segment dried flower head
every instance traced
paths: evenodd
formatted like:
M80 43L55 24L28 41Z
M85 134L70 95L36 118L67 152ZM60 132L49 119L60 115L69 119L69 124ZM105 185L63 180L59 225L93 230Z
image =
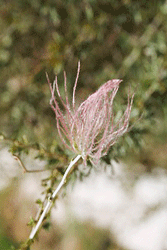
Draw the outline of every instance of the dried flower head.
M80 63L78 63L78 69L76 78L75 83L73 89L73 97L71 106L68 99L67 88L67 84L65 71L64 74L65 102L60 94L56 76L55 80L52 86L48 79L51 91L52 96L50 102L50 104L55 113L57 122L57 128L61 139L66 147L70 149L77 154L81 155L85 162L88 156L93 163L97 163L99 159L103 156L107 154L108 150L118 139L121 136L128 130L130 114L133 100L133 96L130 98L128 95L128 102L127 107L124 113L120 119L116 121L113 109L113 104L114 98L118 90L121 80L117 79L110 80L103 84L95 93L91 95L77 108L75 106L75 95L77 83L79 75L80 67ZM60 109L59 105L54 93L55 89L63 106L64 106L65 112Z

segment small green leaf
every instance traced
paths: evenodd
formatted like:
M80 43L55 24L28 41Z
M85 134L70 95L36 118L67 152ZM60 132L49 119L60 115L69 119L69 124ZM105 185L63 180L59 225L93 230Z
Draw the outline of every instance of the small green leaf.
M41 199L37 199L36 202L38 204L41 206L44 204L42 202Z
M30 220L27 225L33 227L35 224L35 222L33 218L31 217L30 216Z

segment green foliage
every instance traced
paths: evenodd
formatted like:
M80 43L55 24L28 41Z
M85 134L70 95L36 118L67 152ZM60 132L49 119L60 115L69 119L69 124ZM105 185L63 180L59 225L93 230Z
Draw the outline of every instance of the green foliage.
M135 106L138 113L146 112L151 113L152 106L146 105L157 90L162 96L166 91L166 1L160 1L152 3L142 1L124 1L120 2L114 1L30 1L20 1L18 0L14 2L1 3L2 13L0 17L2 36L0 43L1 54L0 63L0 67L2 86L0 95L2 102L0 109L1 120L0 123L2 131L5 135L19 140L23 135L27 136L30 142L36 143L41 143L48 146L53 136L59 140L56 136L56 125L54 119L54 115L49 107L49 100L50 96L49 89L46 83L45 70L54 78L54 72L61 72L66 69L68 77L68 88L70 93L74 80L76 71L77 60L81 59L81 71L78 89L78 92L82 94L81 98L84 99L87 95L84 91L93 91L106 80L117 77L123 78L122 91L122 95L127 92L126 87L128 82L133 86L139 84L136 97ZM60 73L60 90L62 87L62 78ZM145 122L142 118L139 123Z
M143 139L146 134L160 135L163 140L166 133L167 115L167 48L166 44L167 36L167 1L124 0L120 1L110 0L83 0L79 1L73 0L58 1L52 0L17 0L13 1L1 1L0 26L1 33L0 38L0 98L1 102L0 109L0 129L4 136L1 136L1 143L5 142L10 148L10 152L21 159L26 155L30 155L35 152L34 158L46 160L46 169L56 170L51 172L51 177L46 180L42 180L42 184L45 188L46 199L50 193L55 183L64 172L65 167L73 156L63 147L57 134L56 124L54 114L49 106L49 101L51 96L45 74L47 72L52 82L57 73L61 94L63 90L63 69L67 73L69 99L75 79L78 60L81 60L81 70L77 90L77 105L106 81L113 78L119 78L123 79L117 98L116 111L120 112L126 104L129 87L136 92L131 118L132 128L129 133L120 139L118 143L111 148L109 154L102 159L109 164L112 158L117 159L121 157L125 157L130 150L139 151L144 145ZM79 175L80 179L90 174L91 166L90 162L87 173L80 171ZM29 243L21 249L29 249ZM42 201L36 202L42 207Z
M11 242L11 240L3 235L1 233L0 240L0 245L1 249L10 250L15 250L15 248L16 247L12 246L13 242Z
M106 81L113 78L122 78L123 82L118 93L117 101L115 107L115 112L120 113L126 104L129 85L131 85L131 93L136 92L131 117L132 130L110 149L110 153L103 159L108 162L113 158L125 157L128 151L133 148L137 152L143 145L143 135L147 133L154 133L158 121L166 121L166 112L164 112L166 105L167 82L166 65L167 52L166 41L167 37L166 22L167 4L165 0L152 3L143 1L105 1L101 0L95 1L38 1L22 1L16 0L15 2L1 3L0 25L2 32L0 43L1 54L0 58L1 88L0 97L1 101L0 112L0 122L1 132L9 139L10 151L13 155L21 157L25 154L31 154L32 150L36 152L35 158L47 161L47 169L55 169L62 174L67 163L73 156L63 147L57 134L56 124L54 114L49 106L50 92L46 79L45 72L49 74L51 81L53 81L55 73L59 73L58 79L61 93L64 91L62 82L63 78L62 72L65 68L67 75L67 85L70 99L76 74L77 62L81 59L81 71L76 96L77 105ZM161 127L158 132L162 133Z
M35 224L35 222L33 218L31 216L30 220L27 225L33 227Z

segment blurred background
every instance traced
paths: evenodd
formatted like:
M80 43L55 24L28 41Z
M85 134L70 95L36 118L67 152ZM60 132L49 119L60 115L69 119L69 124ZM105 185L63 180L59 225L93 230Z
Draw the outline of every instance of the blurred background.
M32 246L33 250L45 249L92 250L126 250L162 250L167 249L167 131L167 44L167 1L163 0L156 1L134 0L77 0L20 0L10 1L1 0L0 5L0 158L0 249L9 249L13 246L17 248L20 242L25 240L28 236L30 229L27 225L31 216L35 216L37 208L35 202L45 189L45 185L41 186L41 181L56 175L58 182L69 161L73 156L64 148L57 134L55 116L49 105L50 93L46 78L46 71L52 83L57 73L60 91L63 95L63 70L67 72L68 93L71 98L77 70L77 64L80 59L81 67L76 96L78 105L108 80L114 78L119 78L123 80L116 98L115 112L123 112L126 106L129 90L136 93L130 121L131 131L122 138L110 150L108 155L102 159L100 167L96 171L90 167L89 171L79 167L71 178L69 186L65 189L66 195L61 195L52 212L50 220L51 226L48 232L42 231L37 242ZM13 156L18 156L27 168L32 170L41 169L48 169L41 173L25 173Z

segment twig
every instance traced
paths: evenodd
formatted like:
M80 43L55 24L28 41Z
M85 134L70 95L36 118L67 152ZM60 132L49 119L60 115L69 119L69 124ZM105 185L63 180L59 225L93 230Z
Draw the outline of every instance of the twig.
M81 155L78 155L75 159L71 161L68 167L65 172L61 181L56 189L51 196L52 197L49 197L46 205L37 223L34 228L33 227L29 237L29 240L32 240L36 234L42 223L45 217L49 212L54 202L54 200L56 197L58 193L63 186L66 182L66 180L74 165L81 157Z
M27 169L19 157L13 154L15 160L17 160L19 164L24 170L25 172L30 173L34 172L38 172L49 171L47 169L37 170L27 170Z

